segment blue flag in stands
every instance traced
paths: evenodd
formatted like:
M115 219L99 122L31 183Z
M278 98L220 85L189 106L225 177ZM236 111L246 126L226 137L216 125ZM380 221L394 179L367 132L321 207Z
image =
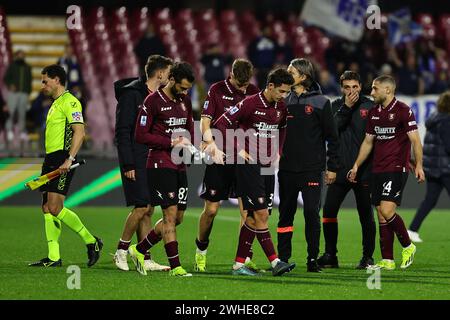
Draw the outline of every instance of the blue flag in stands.
M391 14L388 19L388 24L389 42L393 45L397 45L403 43L409 42L414 40L418 37L422 35L423 29L420 25L411 20L411 14L409 8L403 8Z

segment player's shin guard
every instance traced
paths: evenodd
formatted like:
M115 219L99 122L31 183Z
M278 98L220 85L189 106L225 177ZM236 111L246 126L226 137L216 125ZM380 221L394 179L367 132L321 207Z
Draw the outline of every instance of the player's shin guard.
M60 259L59 242L59 237L61 233L61 224L59 220L55 217L49 213L45 213L44 216L45 226L45 230L48 246L48 258L53 261L57 261Z
M393 231L388 225L387 223L380 223L379 225L380 239L380 246L382 258L385 259L394 260L393 253L394 232Z
M262 230L256 230L256 236L265 254L269 260L269 262L271 262L276 259L278 258L276 253L275 250L271 236L269 229L264 229Z
M394 214L387 222L387 223L389 227L396 235L399 241L404 248L409 246L411 243L408 233L403 220L400 215L399 215L395 213Z
M292 246L293 226L288 226L286 227L278 227L277 230L278 245L277 246L279 257L282 261L288 262L288 261L291 256L292 250Z
M250 249L256 235L255 230L251 228L245 223L244 223L241 228L239 237L239 241L236 256L235 261L243 264L245 263L245 259L249 256Z
M72 211L64 207L56 217L65 224L72 230L78 234L83 240L87 244L91 244L97 242L93 235L89 232L81 221L79 217Z

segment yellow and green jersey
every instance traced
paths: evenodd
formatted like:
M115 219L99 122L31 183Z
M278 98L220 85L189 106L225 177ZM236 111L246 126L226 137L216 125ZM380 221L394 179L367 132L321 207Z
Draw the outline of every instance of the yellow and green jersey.
M49 109L46 121L45 144L46 154L61 150L70 150L73 135L73 131L71 127L72 124L79 123L83 124L82 107L80 101L68 91L66 91L54 101Z

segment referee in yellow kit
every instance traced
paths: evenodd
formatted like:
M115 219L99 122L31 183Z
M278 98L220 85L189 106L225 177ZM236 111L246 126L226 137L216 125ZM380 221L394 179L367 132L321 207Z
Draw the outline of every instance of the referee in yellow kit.
M56 267L62 265L59 249L59 237L61 233L61 221L80 236L87 246L88 262L88 268L98 261L103 244L101 240L90 233L75 213L64 206L64 200L69 188L75 170L69 170L70 166L76 161L76 155L82 145L85 134L81 103L69 91L65 90L66 78L66 71L60 65L49 65L42 70L42 92L54 100L48 112L46 121L45 142L46 153L42 169L42 175L59 168L62 173L60 177L49 182L40 188L42 195L42 209L44 214L45 232L48 244L48 256L30 265L40 267Z

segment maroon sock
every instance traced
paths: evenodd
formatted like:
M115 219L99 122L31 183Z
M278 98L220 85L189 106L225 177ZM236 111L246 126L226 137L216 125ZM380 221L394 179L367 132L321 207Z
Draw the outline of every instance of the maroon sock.
M393 217L391 219L387 220L387 224L396 235L399 241L404 248L409 246L411 243L408 233L403 220L400 215L394 213Z
M131 240L129 241L125 241L121 239L120 239L118 244L117 249L126 250L128 250L129 246L131 242Z
M387 223L380 223L379 225L380 239L380 244L381 254L383 259L388 259L392 260L394 259L393 255L393 251L394 233Z
M179 266L181 266L179 259L178 247L178 243L177 241L173 241L166 244L165 245L165 249L171 269L173 269Z
M137 244L136 248L140 253L145 254L147 253L147 251L161 240L161 237L157 235L153 228L146 237L141 242Z
M250 249L254 240L255 236L255 230L251 228L245 223L244 223L240 231L238 247L235 260L236 262L245 263L245 259L249 256Z
M198 249L202 251L203 251L207 249L209 244L209 240L205 241L201 241L197 239L195 241Z
M271 262L277 258L279 258L278 257L275 251L273 243L269 229L264 229L262 230L256 230L256 235L259 242L265 254L269 260Z

